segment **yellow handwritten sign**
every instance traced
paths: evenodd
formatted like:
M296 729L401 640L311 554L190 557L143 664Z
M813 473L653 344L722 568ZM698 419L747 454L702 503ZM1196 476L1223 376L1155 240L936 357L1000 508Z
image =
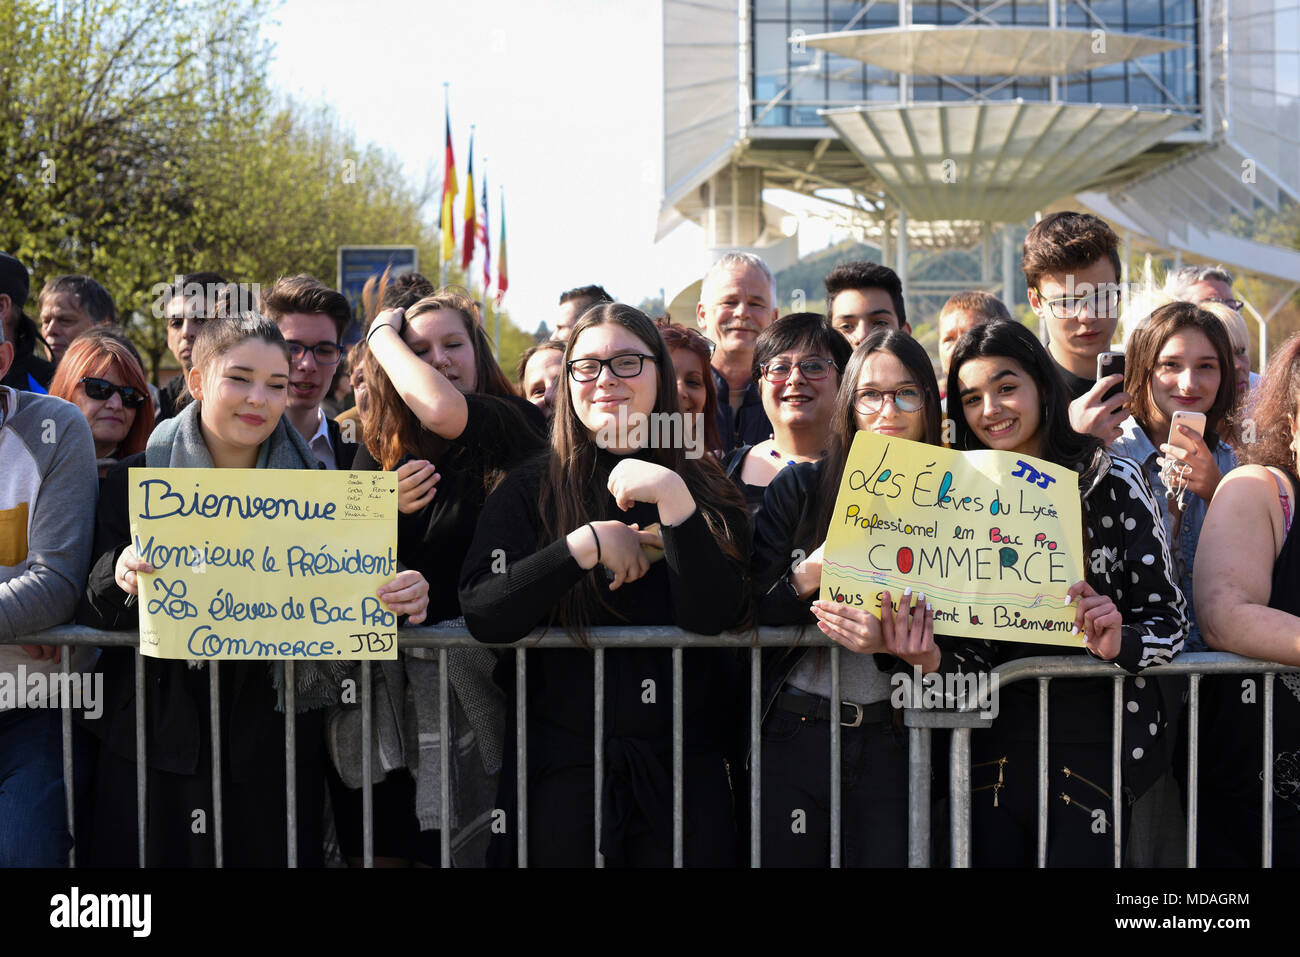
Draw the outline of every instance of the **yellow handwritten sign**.
M376 589L396 576L396 473L250 469L130 469L131 538L138 555L156 569L139 580L141 653L158 658L215 659L396 659L396 618L375 596Z
M1082 647L1082 635L1071 635L1076 608L1064 605L1068 587L1084 578L1078 476L1073 470L1029 456L987 450L964 453L862 431L856 435L843 476L824 550L820 598L866 608L878 613L885 590L897 604L905 588L922 593L935 609L935 632L943 635L1019 641Z

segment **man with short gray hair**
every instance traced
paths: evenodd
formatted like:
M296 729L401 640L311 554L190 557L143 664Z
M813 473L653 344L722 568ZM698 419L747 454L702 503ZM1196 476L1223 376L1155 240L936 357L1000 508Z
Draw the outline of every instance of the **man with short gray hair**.
M1238 312L1242 310L1244 303L1232 296L1233 275L1221 265L1208 265L1200 266L1190 265L1171 272L1166 279L1164 292L1172 298L1197 304L1208 301L1219 302Z
M761 258L751 253L733 252L724 255L712 266L703 279L696 319L703 333L715 346L711 363L718 399L718 429L726 452L739 446L755 444L771 437L772 429L764 411L752 368L755 341L760 333L777 318L776 287L771 270Z

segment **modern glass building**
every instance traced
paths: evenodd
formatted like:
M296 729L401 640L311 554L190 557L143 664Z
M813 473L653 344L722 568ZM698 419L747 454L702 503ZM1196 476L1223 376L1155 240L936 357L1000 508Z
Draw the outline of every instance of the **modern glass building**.
M1035 214L1061 207L1088 208L1110 221L1132 247L1176 261L1211 261L1272 278L1300 283L1300 252L1234 238L1223 228L1230 215L1251 217L1261 205L1276 208L1283 196L1300 200L1300 9L1295 0L866 0L664 0L664 190L660 234L685 218L703 225L707 248L753 247L779 267L793 257L795 244L776 227L781 211L764 200L768 190L785 189L826 201L904 275L915 308L930 314L952 290L979 285L1020 301L1017 237ZM947 279L924 258L958 250L978 264L976 277Z

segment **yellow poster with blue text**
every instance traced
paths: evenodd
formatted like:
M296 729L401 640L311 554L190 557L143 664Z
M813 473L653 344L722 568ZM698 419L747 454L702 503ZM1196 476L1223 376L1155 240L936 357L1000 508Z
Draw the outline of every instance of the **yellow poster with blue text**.
M396 576L396 473L252 469L149 469L130 469L130 527L135 552L156 570L139 576L140 651L147 656L182 659L396 659L396 617L376 596L376 589Z
M1076 471L1033 457L988 450L961 452L862 431L856 435L842 478L824 550L820 598L880 612L881 594L887 590L896 605L905 589L923 593L935 610L935 633L948 636L1007 640L1082 647L1082 635L1072 635L1075 607L1064 603L1070 586L1083 578L1081 509Z

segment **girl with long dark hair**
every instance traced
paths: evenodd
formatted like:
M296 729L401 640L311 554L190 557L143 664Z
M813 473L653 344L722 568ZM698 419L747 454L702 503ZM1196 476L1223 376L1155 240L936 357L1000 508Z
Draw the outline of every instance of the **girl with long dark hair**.
M710 456L691 457L683 446L676 380L667 347L651 319L630 306L608 302L587 310L566 342L564 387L559 389L549 451L509 474L485 504L462 574L460 598L470 632L485 643L514 642L540 627L560 627L581 647L593 625L669 625L713 635L746 620L748 527L743 501ZM593 818L597 799L603 811L599 850L614 865L667 865L671 860L671 659L668 650L612 650L605 653L604 791L593 795L593 658L588 647L534 652L528 656L528 767L503 772L498 806L511 810L508 841L514 840L515 772L529 778L529 864L589 866L593 863ZM731 743L734 658L724 649L694 649L684 653L685 863L696 866L726 866L735 860L735 830L726 756ZM513 668L501 673L513 699ZM504 846L497 861L509 864L513 848Z
M960 339L950 364L947 396L957 449L993 449L1037 457L1080 473L1085 579L1069 587L1067 601L1075 606L1081 649L1136 676L1171 660L1181 650L1186 632L1185 600L1170 575L1171 561L1160 511L1136 463L1107 453L1096 438L1073 431L1068 418L1069 397L1048 353L1029 329L1015 322L995 322L971 330ZM1052 682L1049 708L1047 864L1062 866L1110 866L1113 862L1111 744L1113 683L1102 679L1059 679ZM1000 713L992 729L977 731L972 742L972 817L974 861L981 865L1032 866L1036 859L1038 693L1034 681L1010 684L1001 694ZM1155 682L1141 676L1124 682L1123 835L1128 835L1128 807L1167 767L1166 705ZM995 663L1022 657L1078 653L1078 647L993 641Z

